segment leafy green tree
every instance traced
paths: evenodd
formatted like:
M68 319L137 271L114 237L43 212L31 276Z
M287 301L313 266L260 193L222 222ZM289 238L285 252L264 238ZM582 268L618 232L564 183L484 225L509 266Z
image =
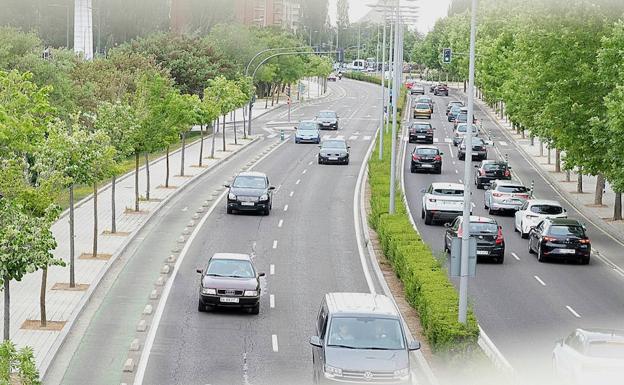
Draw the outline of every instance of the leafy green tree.
M40 385L39 373L36 366L34 355L32 348L27 346L22 348L18 351L14 344L10 341L4 341L0 346L0 383L5 384L13 384L17 380L20 385Z
M201 102L194 109L195 118L194 121L200 125L200 133L201 137L200 142L200 147L198 163L198 167L202 167L203 165L204 140L205 136L205 132L208 126L213 126L213 136L215 135L213 122L219 117L219 111L216 105L211 102L205 98L199 101Z

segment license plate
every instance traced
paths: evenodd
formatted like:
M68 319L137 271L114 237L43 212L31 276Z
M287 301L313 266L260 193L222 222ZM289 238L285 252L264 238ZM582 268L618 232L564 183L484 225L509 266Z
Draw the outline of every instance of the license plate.
M434 166L430 164L422 164L421 166L424 168L431 168Z
M220 302L225 303L239 303L239 298L233 297L220 297Z
M338 160L338 158L336 157L328 157L329 160Z
M504 201L506 202L504 203L517 204L521 202L521 201L517 199L509 199Z
M241 202L241 205L244 206L254 206L254 202Z
M575 254L576 251L573 249L558 249L559 253L564 254Z
M488 255L489 253L489 251L485 250L477 250L477 255Z
M418 135L417 138L422 139L422 138L426 138L426 136L422 135Z

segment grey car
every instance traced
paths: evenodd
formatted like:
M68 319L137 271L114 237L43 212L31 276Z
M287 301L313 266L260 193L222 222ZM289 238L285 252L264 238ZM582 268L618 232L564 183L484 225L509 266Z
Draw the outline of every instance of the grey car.
M391 300L384 295L364 293L330 293L325 295L318 314L315 327L316 333L310 340L313 356L313 379L315 384L358 383L411 384L410 351L420 349L420 343L407 340L399 312Z
M328 129L339 130L339 117L335 111L325 110L324 111L320 111L316 117L316 121L318 122L320 129Z
M318 157L318 164L342 164L346 165L349 164L349 147L344 139L327 139L321 143L319 152Z
M530 189L526 187L521 183L517 181L507 180L494 180L489 187L487 185L484 195L484 208L489 210L489 214L491 215L497 212L512 210L515 211L519 210L530 197Z
M320 137L319 126L317 122L312 120L304 120L299 123L295 128L295 143L314 143L319 144L321 139Z

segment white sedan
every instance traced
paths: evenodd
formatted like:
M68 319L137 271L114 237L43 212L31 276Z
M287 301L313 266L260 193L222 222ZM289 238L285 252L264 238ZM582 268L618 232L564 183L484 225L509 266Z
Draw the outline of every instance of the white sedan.
M533 199L529 199L523 204L519 210L515 212L515 231L520 232L522 238L527 238L530 230L546 218L567 218L567 213L566 211L559 202L551 200Z

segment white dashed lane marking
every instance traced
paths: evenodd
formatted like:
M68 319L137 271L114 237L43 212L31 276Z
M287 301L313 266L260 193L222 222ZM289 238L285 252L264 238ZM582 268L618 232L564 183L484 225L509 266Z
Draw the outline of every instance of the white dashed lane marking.
M274 239L272 248L275 249L277 248L277 244L278 242L279 241L275 240Z
M536 275L534 277L542 286L546 286L546 284L541 278Z
M274 352L278 352L278 340L277 335L273 334L272 337L272 348Z
M288 209L288 205L285 205L284 207L284 211L287 211Z
M275 266L276 265L272 264L270 266L270 275L274 275L275 273Z
M568 305L568 306L565 307L569 310L567 311L569 311L577 318L581 318L581 317L572 307Z

